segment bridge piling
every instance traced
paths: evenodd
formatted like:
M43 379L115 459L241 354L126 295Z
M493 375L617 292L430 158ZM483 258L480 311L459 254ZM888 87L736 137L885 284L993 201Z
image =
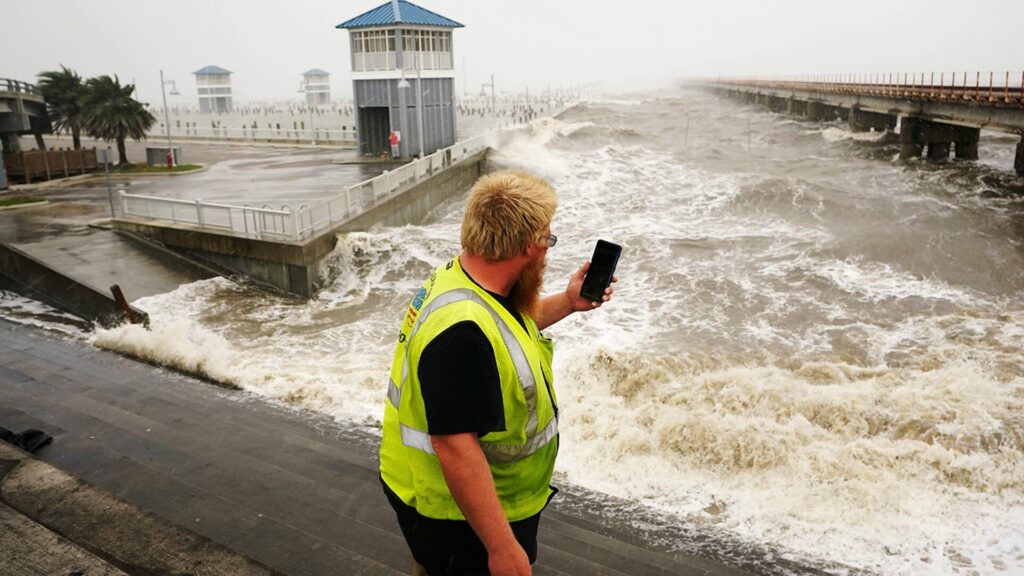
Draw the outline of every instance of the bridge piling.
M4 152L20 152L20 135L14 131L9 133L0 133L0 143Z
M1014 165L1015 171L1018 176L1024 177L1024 134L1022 134L1016 148L1015 162Z
M896 127L898 119L895 115L866 111L857 106L850 107L848 115L848 120L851 130L855 132L866 132L872 130L879 131L883 131L887 130L894 131Z
M819 121L823 119L823 107L820 102L812 101L808 101L805 106L806 116L809 121Z
M956 158L963 159L976 160L978 156L978 142L980 138L980 129L925 120L912 116L904 116L901 121L900 137L901 145L900 157L904 159L920 157L922 150L927 146L927 157L931 159L949 159L951 148L955 150Z

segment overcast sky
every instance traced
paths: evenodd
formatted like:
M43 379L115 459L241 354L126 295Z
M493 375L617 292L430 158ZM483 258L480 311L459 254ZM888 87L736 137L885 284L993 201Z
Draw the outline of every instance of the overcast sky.
M454 32L458 88L477 92L492 72L499 90L538 90L563 83L598 82L606 90L622 91L667 87L678 78L708 75L770 75L851 72L1014 70L1018 82L1024 62L1024 0L864 0L857 2L811 1L708 0L703 2L638 0L619 2L596 0L424 0L418 4L466 25ZM137 81L139 99L159 103L159 69L176 82L182 93L171 102L195 102L194 70L213 64L232 70L236 100L296 99L300 73L315 66L331 72L334 96L352 94L347 33L334 26L381 4L383 0L0 0L4 48L0 60L0 75L33 82L37 73L64 64L87 76L117 73L124 82Z

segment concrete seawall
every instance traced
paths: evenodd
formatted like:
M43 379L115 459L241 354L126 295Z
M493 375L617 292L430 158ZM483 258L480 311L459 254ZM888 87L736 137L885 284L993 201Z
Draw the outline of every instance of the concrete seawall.
M270 241L225 234L181 224L123 216L113 222L114 229L154 241L188 257L252 279L258 283L304 298L312 298L322 285L319 270L322 259L332 252L337 242L337 233L364 230L374 225L401 225L421 220L437 205L467 191L484 170L487 155L485 150L465 159L423 181L410 184L387 201L350 220L311 239L303 241Z

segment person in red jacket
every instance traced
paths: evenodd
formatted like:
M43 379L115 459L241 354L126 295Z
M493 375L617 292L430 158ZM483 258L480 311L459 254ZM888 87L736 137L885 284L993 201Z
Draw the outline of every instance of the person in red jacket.
M389 137L389 141L391 149L391 152L393 159L398 159L400 155L399 149L399 145L400 139L398 135L395 131L391 131Z

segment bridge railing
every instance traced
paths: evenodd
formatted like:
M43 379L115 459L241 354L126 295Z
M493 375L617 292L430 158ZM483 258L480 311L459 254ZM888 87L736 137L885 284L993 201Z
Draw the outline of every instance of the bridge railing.
M1024 106L1024 72L953 72L911 73L841 74L812 76L735 78L707 80L703 82L746 87L764 87L910 99L999 106Z
M12 79L0 78L0 92L16 93L40 96L42 95L38 87L32 84Z
M120 191L120 206L123 215L156 220L162 220L251 238L284 241L300 241L352 219L379 205L391 200L408 186L424 180L452 165L487 148L492 135L484 134L466 140L347 188L341 193L326 200L302 205L295 209L286 204L277 209L269 205L258 207L128 194Z

